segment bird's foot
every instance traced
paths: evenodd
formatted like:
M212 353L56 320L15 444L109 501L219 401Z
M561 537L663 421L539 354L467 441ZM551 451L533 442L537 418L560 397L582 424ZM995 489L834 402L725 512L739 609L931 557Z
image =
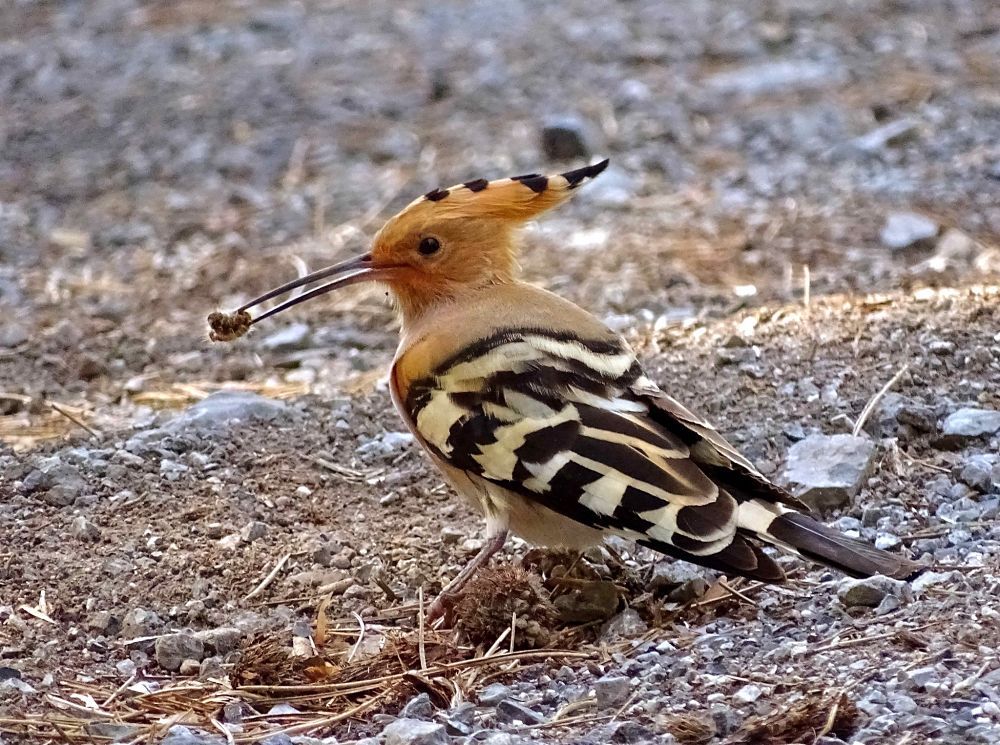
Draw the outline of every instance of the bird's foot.
M424 613L425 624L431 625L440 619L446 619L447 615L452 608L456 599L455 594L442 592L431 604Z

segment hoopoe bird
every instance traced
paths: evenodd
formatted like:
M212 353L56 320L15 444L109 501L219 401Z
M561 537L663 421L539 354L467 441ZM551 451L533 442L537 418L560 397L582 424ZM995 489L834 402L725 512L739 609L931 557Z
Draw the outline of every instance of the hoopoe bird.
M918 564L846 536L805 514L809 508L784 489L768 480L711 426L646 377L636 357L621 337L579 306L518 279L517 228L567 200L579 187L605 170L608 160L554 176L532 174L492 181L480 179L422 195L390 220L376 233L370 252L284 284L237 310L237 336L252 324L338 288L372 280L387 285L402 317L401 337L389 376L392 400L412 433L452 487L486 517L488 538L482 550L445 588L428 613L433 619L443 614L449 600L504 544L509 531L536 545L584 548L613 533L670 556L734 575L772 583L784 581L784 571L761 546L776 546L854 576L884 575L907 579L919 570ZM322 278L332 280L250 319L248 309Z

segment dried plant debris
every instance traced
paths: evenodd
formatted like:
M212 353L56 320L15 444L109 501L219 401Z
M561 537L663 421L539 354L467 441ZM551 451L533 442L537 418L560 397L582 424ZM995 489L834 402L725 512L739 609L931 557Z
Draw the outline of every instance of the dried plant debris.
M306 660L293 654L291 634L261 633L247 639L232 670L231 679L238 685L284 685L307 682L309 679L305 672L307 665Z
M845 692L838 692L832 696L819 693L810 693L792 704L776 712L749 718L740 730L728 742L732 745L782 745L801 742L811 743L824 735L831 734L842 737L854 732L858 711L854 703Z
M513 638L510 642L518 649L543 647L549 645L558 614L539 575L516 565L504 565L483 570L472 580L454 608L455 626L475 644L490 645L513 625Z
M681 745L700 745L710 742L716 735L716 728L712 720L705 715L689 714L677 714L669 718L664 724L664 729L672 735Z
M246 334L250 329L253 319L247 311L239 310L231 313L214 312L209 315L207 319L210 329L209 338L215 342L228 342L236 340Z

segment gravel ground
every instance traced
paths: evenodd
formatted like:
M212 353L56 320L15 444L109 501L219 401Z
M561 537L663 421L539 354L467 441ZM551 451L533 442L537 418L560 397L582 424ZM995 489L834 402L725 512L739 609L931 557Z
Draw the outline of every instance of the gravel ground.
M526 231L525 274L593 310L629 337L656 381L711 419L769 475L807 496L835 526L928 563L915 582L853 581L789 558L786 587L735 584L620 542L585 556L575 595L552 580L558 562L512 541L500 562L538 574L545 613L517 628L521 645L549 647L551 654L471 677L445 697L412 683L356 716L268 740L380 745L652 742L987 743L1000 741L1000 245L1000 9L983 0L836 5L802 0L741 3L558 3L133 2L96 0L89 3L18 2L0 8L0 685L0 743L132 740L140 736L175 745L226 741L210 719L239 739L348 705L215 703L191 718L119 721L100 712L138 704L143 694L260 672L259 644L315 639L321 615L348 641L327 646L326 661L340 669L365 618L372 646L412 627L419 589L429 598L482 545L482 525L444 487L391 410L384 378L396 325L381 293L361 289L315 304L228 347L206 342L203 318L289 278L360 250L384 217L430 187L611 158L612 167L567 207ZM439 641L463 656L478 643L468 620ZM61 721L62 733L23 722Z

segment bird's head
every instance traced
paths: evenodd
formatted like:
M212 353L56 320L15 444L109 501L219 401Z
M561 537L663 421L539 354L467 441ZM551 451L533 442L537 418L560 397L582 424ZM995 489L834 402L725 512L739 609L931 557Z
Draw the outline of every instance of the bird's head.
M318 271L271 290L238 309L244 319L248 309L297 288L321 280L331 280L281 304L248 321L254 323L307 300L344 286L369 281L386 283L399 306L405 322L412 321L430 307L486 285L511 282L517 270L516 231L525 222L567 200L578 186L601 173L609 162L605 160L590 166L552 176L533 174L491 181L480 179L444 189L436 189L415 200L380 228L368 253Z

